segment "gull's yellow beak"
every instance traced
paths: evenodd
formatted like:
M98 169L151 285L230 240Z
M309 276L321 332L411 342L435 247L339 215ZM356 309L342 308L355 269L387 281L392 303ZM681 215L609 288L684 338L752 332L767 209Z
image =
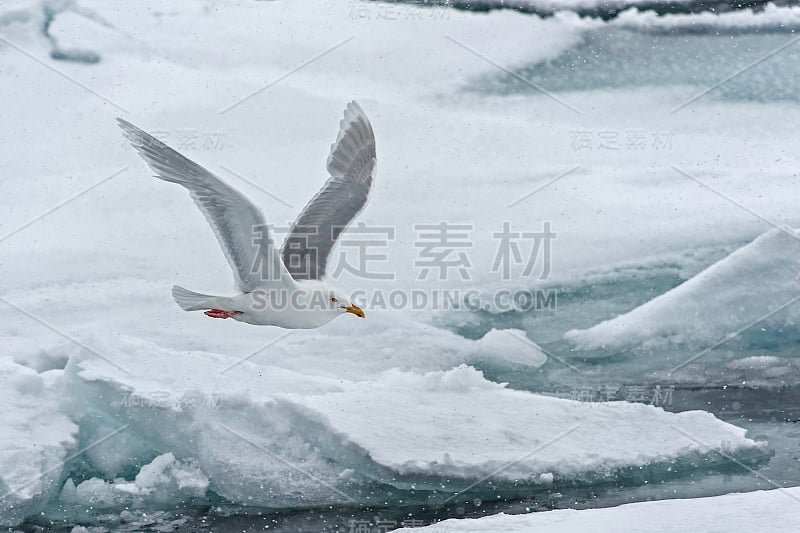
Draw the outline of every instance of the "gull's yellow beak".
M359 307L353 304L353 305L342 307L344 308L346 312L351 313L361 318L365 318L365 314L363 310Z

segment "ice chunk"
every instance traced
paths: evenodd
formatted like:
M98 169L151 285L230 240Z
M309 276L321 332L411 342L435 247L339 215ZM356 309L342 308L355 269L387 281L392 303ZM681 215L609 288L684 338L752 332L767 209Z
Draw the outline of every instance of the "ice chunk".
M525 332L517 329L492 329L477 341L477 345L474 349L475 356L488 360L498 360L503 362L532 367L538 367L545 363L548 356L543 352L542 348L528 338Z
M466 365L443 371L417 372L390 369L361 382L317 376L247 361L225 372L230 358L213 353L173 351L131 338L91 340L105 356L128 372L90 354L76 354L66 368L66 382L83 412L97 412L128 426L127 433L156 447L158 452L196 458L198 468L209 478L209 489L234 502L275 507L372 501L377 486L455 492L486 476L497 482L550 485L561 482L593 482L625 474L626 469L655 468L668 464L677 469L682 461L718 461L714 449L738 456L761 455L764 447L745 437L745 431L702 411L671 414L652 406L620 402L589 404L518 391L485 379L482 373Z
M157 457L150 463L143 467L132 482L119 478L109 482L99 478L92 478L77 485L69 478L65 483L61 492L61 500L65 503L100 509L120 507L139 507L143 505L178 503L191 498L199 498L204 496L210 480L192 461L178 461L172 453L166 453Z
M584 330L570 330L564 337L582 350L603 348L616 350L626 348L656 348L672 344L695 346L706 346L718 341L730 334L750 325L789 302L800 293L800 234L795 237L774 228L706 269L679 286L628 312ZM796 324L800 316L800 304L791 306L762 322L760 326L771 325Z
M45 386L45 380L30 369L15 363L10 357L0 357L0 403L3 407L0 413L0 524L10 526L18 525L25 517L38 512L57 491L63 466L76 446L77 426L60 412L60 398L54 391Z
M416 374L389 370L377 380L355 384L343 391L296 400L326 416L332 427L369 453L372 460L400 474L472 479L488 476L501 480L528 480L532 483L551 483L555 480L578 480L593 481L624 469L706 455L713 448L736 454L753 447L744 430L718 420L711 414L697 411L674 414L652 406L622 402L586 403L548 397L516 390L485 380L480 372L470 367L462 366L449 371Z

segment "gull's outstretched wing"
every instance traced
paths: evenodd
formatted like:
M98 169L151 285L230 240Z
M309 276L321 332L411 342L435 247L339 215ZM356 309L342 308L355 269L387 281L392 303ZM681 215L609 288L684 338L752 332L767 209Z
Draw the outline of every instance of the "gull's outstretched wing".
M223 182L209 171L187 158L152 136L122 119L116 119L127 138L156 174L157 178L181 185L189 190L190 195L212 228L233 271L235 282L243 292L251 292L255 289L279 281L287 274L272 243L263 213L242 194Z
M285 267L295 280L320 279L324 277L330 253L340 234L365 206L377 167L374 133L367 116L354 100L346 108L337 138L331 149L327 162L327 167L330 177L324 186L310 201L295 221L284 243L281 254Z

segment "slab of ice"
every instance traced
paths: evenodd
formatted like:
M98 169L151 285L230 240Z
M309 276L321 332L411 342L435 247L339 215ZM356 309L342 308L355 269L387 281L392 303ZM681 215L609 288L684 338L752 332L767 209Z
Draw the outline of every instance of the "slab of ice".
M86 432L113 419L132 442L146 443L152 455L170 453L180 461L191 461L209 480L209 489L231 501L249 505L280 507L373 501L376 486L455 492L487 475L492 481L535 485L572 481L589 483L622 475L626 469L675 467L685 461L714 463L715 449L739 456L763 453L763 446L747 438L743 429L727 424L704 412L668 413L657 407L621 402L589 404L516 391L485 379L479 371L465 365L448 370L425 372L386 370L367 380L334 379L247 361L229 369L231 358L212 353L172 351L134 338L91 339L112 364L85 352L73 355L64 373L72 412ZM95 481L94 489L109 491L109 484Z
M334 428L367 452L373 460L399 474L469 479L487 476L501 480L524 480L538 484L544 474L548 479L594 481L617 474L621 469L673 462L689 456L702 457L712 448L737 453L752 447L753 443L745 438L745 431L720 421L708 413L697 411L674 414L652 406L622 402L584 403L516 391L486 380L481 373L470 367L462 366L449 371L418 374L389 371L376 380L354 384L341 391L296 400L326 417Z
M638 348L657 348L673 344L703 347L712 344L768 315L800 294L800 233L796 238L783 231L773 229L704 270L679 286L628 312L584 330L570 330L564 337L574 343L579 350ZM760 327L796 326L800 316L800 304L791 305L760 323Z
M0 522L4 525L14 525L43 508L47 502L59 489L64 463L75 450L77 443L78 426L59 411L60 403L59 393L47 384L48 376L42 377L34 371L13 362L10 357L0 357L0 470Z
M710 532L746 531L752 533L795 533L800 519L800 487L784 489L732 494L704 498L667 500L627 504L611 508L579 510L558 510L520 515L500 514L478 519L450 519L427 527L395 530L418 533L495 532L538 533L542 532L555 533L615 533L621 531L629 533L682 533L687 531Z
M3 242L2 278L13 282L2 295L123 363L125 371L92 358L70 362L60 402L50 396L52 371L40 392L30 371L11 372L33 388L3 387L3 449L18 455L0 460L2 482L51 471L75 437L75 426L57 412L61 407L80 427L80 443L90 444L121 430L80 457L95 480L84 488L137 487L134 475L166 454L203 472L211 489L235 502L281 506L377 498L363 487L433 483L445 471L464 484L494 466L522 458L495 477L549 483L587 474L608 459L612 469L702 456L702 446L668 432L674 425L734 454L756 448L739 430L704 414L669 415L655 408L614 404L598 407L544 398L493 385L467 367L448 369L473 358L500 357L520 363L498 332L477 343L437 329L412 311L368 311L368 321L338 320L326 329L297 334L227 371L231 364L276 336L274 331L184 314L171 301L168 288L177 281L202 290L228 291L231 274L203 219L182 191L157 184L120 137L111 112L113 102L137 113L136 121L219 173L226 164L295 206L290 208L244 183L235 182L267 210L270 222L287 223L320 185L320 172L344 102L358 97L380 131L382 179L362 219L369 225L394 226L399 231L390 249L393 290L416 286L412 223L461 220L475 224L475 261L490 264L497 245L493 237L510 204L564 170L564 161L576 159L584 168L514 208L513 221L533 230L544 220L559 221L559 274L676 249L751 238L758 228L738 211L719 210L717 197L685 194L687 187L662 163L715 165L728 186L748 187L758 178L761 197L749 199L758 211L791 213L795 202L788 192L797 164L785 155L785 143L798 135L784 105L739 106L722 112L701 101L685 121L672 153L621 151L576 154L569 140L577 128L672 127L660 111L685 99L683 92L564 95L592 112L588 123L541 95L488 98L459 91L472 77L495 72L495 68L442 36L450 35L508 67L551 59L584 38L583 23L574 16L543 21L509 12L488 15L456 12L434 19L410 10L388 18L382 4L333 2L250 2L213 12L194 0L175 2L169 14L125 2L109 8L103 1L85 1L125 33L92 31L75 17L59 17L51 30L66 43L103 54L97 66L61 65L96 94L65 85L54 91L51 72L8 45L1 50L8 89L19 115L28 117L25 128L6 120L6 152L25 156L8 158L0 197L10 232L129 164L129 170ZM1 335L14 339L14 359L40 371L63 367L68 351L47 349L55 334L4 306ZM2 507L0 523L17 521L59 490L68 473L57 468L12 507ZM37 57L46 58L50 49L34 16L4 27L2 35ZM228 114L218 112L350 35L355 39ZM222 140L213 146L179 146L186 132ZM344 274L349 289L374 289L378 284ZM123 332L131 336L120 341L102 331ZM579 427L544 447L571 428L557 414ZM595 413L611 427L592 426ZM488 278L476 267L475 284ZM485 425L487 443L476 442ZM237 47L219 47L233 37ZM466 284L456 275L450 285Z

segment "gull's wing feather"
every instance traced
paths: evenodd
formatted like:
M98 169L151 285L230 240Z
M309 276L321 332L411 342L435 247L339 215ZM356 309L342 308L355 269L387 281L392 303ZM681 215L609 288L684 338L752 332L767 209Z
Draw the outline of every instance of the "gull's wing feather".
M160 179L181 185L189 190L190 195L210 225L233 271L235 282L243 292L250 292L280 279L287 274L271 241L265 219L260 209L254 205L242 194L223 182L208 170L190 160L157 139L122 119L116 119L127 138Z
M374 132L366 114L354 100L346 107L337 138L331 149L327 162L327 167L330 177L323 187L306 206L292 226L283 246L281 254L285 266L295 280L323 279L331 251L341 233L365 206L377 168Z

